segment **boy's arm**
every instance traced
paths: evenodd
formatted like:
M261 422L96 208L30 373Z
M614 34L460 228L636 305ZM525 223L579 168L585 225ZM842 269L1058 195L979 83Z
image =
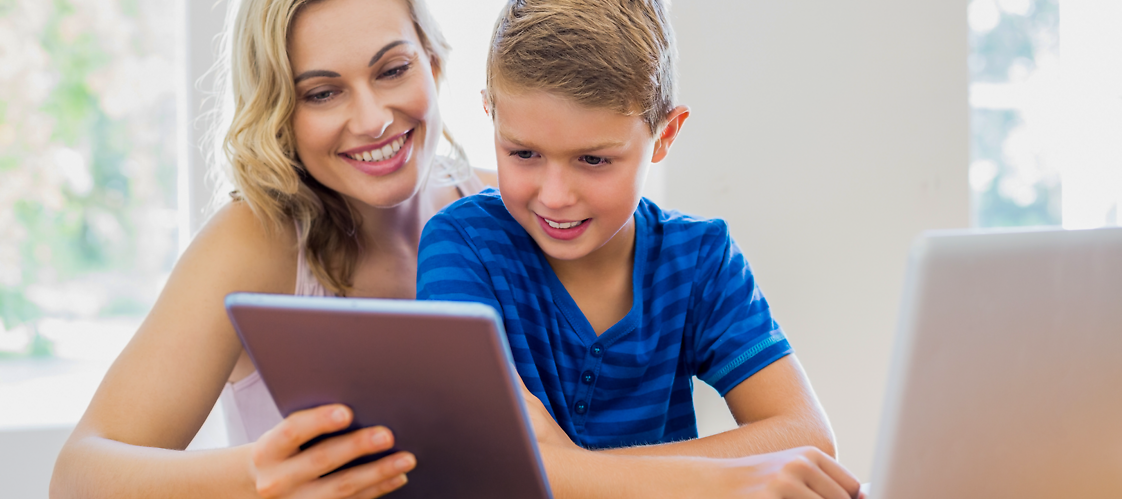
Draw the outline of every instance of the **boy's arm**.
M805 446L816 447L831 456L836 456L834 437L827 419L797 359L792 354L776 361L739 384L725 395L725 400L738 424L738 428L704 438L665 444L612 449L603 452L620 455L664 456L690 456L727 458L754 455Z
M729 234L724 222L714 221L702 236L686 335L689 347L688 358L698 377L718 390L723 395L740 427L711 437L673 443L613 450L608 452L641 455L682 455L712 457L737 457L812 445L833 456L835 452L834 438L827 419L801 367L779 327L775 322L744 256Z

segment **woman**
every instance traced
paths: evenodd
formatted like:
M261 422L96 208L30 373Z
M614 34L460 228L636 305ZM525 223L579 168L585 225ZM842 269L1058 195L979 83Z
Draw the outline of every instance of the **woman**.
M354 458L392 448L394 436L385 428L370 428L331 438L301 452L300 445L314 437L348 427L352 414L343 406L326 406L295 413L282 420L257 377L224 312L223 297L235 291L413 299L418 240L424 222L445 204L481 189L484 183L461 163L434 154L443 132L435 94L447 48L420 0L242 0L230 40L229 78L236 112L223 144L237 193L207 224L180 259L156 305L109 372L58 459L51 487L51 497L262 497L377 498L404 485L417 460L405 451L325 477L321 476ZM796 497L809 482L819 497L849 497L834 481L856 481L820 451L802 449L740 459L658 458L607 454L576 448L531 396L531 417L556 497ZM221 394L225 399L234 446L218 450L183 452Z
M348 426L350 414L344 407L330 406L295 414L282 422L224 313L222 298L232 291L413 299L418 238L425 221L445 204L484 187L479 178L455 161L434 154L444 131L437 105L437 88L447 47L422 3L397 0L333 0L325 2L242 0L230 39L229 72L236 113L223 145L238 193L212 218L180 259L153 310L111 369L57 461L51 496L113 497L192 496L200 497L322 495L324 491L351 492L331 497L375 497L401 486L416 460L407 451L322 479L317 477L358 456L392 447L392 434L382 427L334 438L310 452L299 452L299 444L311 437ZM233 448L204 452L178 452L189 443L222 392L236 418L230 422Z

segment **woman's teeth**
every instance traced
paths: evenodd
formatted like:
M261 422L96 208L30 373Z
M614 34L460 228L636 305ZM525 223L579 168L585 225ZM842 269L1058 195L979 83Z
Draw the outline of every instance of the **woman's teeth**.
M395 157L402 147L409 134L406 134L379 149L364 152L360 154L346 155L350 158L358 161L375 162L383 161Z
M558 229L567 229L572 228L578 226L582 224L584 220L571 222L561 223L546 219L543 218L547 223L550 227Z

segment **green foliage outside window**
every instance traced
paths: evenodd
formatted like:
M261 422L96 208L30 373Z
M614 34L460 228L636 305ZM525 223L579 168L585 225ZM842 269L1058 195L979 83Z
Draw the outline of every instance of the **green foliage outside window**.
M115 317L144 315L150 307L176 255L176 168L175 29L174 2L161 0L0 0L0 358L52 355L52 343L37 327L43 318L92 321Z

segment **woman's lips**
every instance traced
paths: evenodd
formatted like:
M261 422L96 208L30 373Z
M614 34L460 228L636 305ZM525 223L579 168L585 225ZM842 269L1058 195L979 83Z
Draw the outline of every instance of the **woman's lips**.
M338 156L355 168L365 174L372 176L384 176L393 173L402 168L411 157L413 142L413 130L406 133L404 142L398 150L389 158L378 161L357 160L341 152Z
M574 239L583 234L589 226L591 219L586 219L579 221L579 225L566 228L555 227L550 224L550 220L535 214L541 228L549 237L560 240L566 241ZM555 223L563 226L571 224L573 222L560 223L553 221Z

